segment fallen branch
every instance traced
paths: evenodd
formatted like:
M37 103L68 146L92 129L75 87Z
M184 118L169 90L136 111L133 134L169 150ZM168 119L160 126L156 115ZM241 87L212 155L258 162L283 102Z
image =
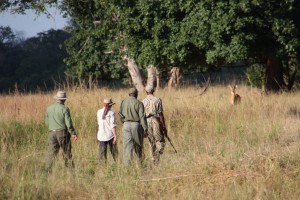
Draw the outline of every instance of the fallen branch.
M171 179L186 177L191 176L199 176L202 174L187 174L185 175L181 175L166 177L161 178L157 178L142 180L138 180L142 182L157 181Z

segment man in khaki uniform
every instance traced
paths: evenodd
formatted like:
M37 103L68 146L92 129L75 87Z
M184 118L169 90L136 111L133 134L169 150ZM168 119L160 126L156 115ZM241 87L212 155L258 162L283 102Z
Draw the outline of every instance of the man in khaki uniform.
M144 105L147 120L148 128L148 137L150 145L151 158L152 158L154 164L158 164L159 163L160 155L164 153L163 152L165 145L165 141L164 134L167 134L163 112L162 100L160 98L153 96L154 90L155 89L151 86L147 86L145 89L147 94L147 97L142 101Z
M58 91L56 96L53 97L57 100L54 104L49 105L47 109L45 122L48 127L48 133L49 131L48 140L48 153L46 169L47 172L51 172L52 165L55 158L61 147L63 151L63 156L65 163L65 167L74 167L74 164L72 160L71 146L71 142L70 138L72 137L75 142L77 139L77 135L73 126L69 108L64 105L67 98L66 91Z
M131 156L133 148L138 157L140 162L142 162L143 152L143 137L147 137L147 129L148 129L146 121L143 103L137 99L138 92L135 88L131 88L129 92L129 97L122 101L119 114L123 123L122 131L123 135L123 162L125 166L129 165L131 161Z

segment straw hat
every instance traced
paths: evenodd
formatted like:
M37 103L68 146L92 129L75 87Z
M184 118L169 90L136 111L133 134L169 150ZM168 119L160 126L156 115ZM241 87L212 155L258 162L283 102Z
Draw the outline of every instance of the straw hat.
M104 99L103 102L105 104L113 105L116 103L112 102L112 99L108 98Z
M69 97L66 96L66 92L64 91L58 91L56 95L57 96L54 96L55 99L60 100L65 100Z

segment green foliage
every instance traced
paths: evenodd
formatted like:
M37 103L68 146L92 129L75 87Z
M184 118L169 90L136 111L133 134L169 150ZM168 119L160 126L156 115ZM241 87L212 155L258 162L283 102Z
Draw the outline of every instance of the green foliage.
M248 67L246 71L247 83L248 84L253 87L262 88L265 84L265 66L264 66L260 64L254 64L249 67Z
M300 65L298 64L299 62L296 58L292 58L285 62L283 64L283 79L288 90L290 90L294 88L299 89L300 79L299 69Z
M63 62L63 58L67 56L66 52L61 46L65 40L69 37L69 34L61 30L50 30L46 32L39 33L37 37L34 37L26 40L23 45L24 52L24 56L20 63L20 67L16 71L16 77L25 77L20 81L20 86L24 88L34 88L38 86L43 88L44 84L46 87L53 88L54 86L54 80L58 80L64 77L64 72L66 67Z
M128 0L120 1L111 1L103 0L99 1L85 0L76 1L64 0L60 1L45 1L41 3L25 1L15 1L11 3L5 0L0 8L4 9L12 5L21 11L27 8L32 8L45 13L45 6L58 6L65 15L70 17L72 24L72 37L66 42L67 50L70 56L65 60L69 67L69 73L81 79L86 79L90 77L96 80L103 80L118 79L126 77L123 62L124 55L131 57L142 70L152 63L162 71L167 70L172 66L180 67L184 71L196 70L200 68L209 66L220 67L225 64L251 60L251 63L259 63L266 64L267 58L275 58L285 61L295 58L299 61L300 43L300 16L299 12L300 4L296 1L283 1L279 0L269 1L257 0L253 1L243 0L239 1L231 0L227 1L199 0L190 0L182 1L175 0L153 1L142 0L132 1Z
M112 29L117 24L111 20L113 14L111 10L110 3L98 2L82 2L76 3L68 2L63 6L67 7L69 14L72 18L72 26L68 28L71 29L73 37L72 37L65 42L67 49L70 56L64 60L69 67L68 73L77 77L78 79L83 80L92 76L93 80L99 81L103 80L120 79L124 77L125 71L120 58L116 53L111 50L112 49L114 37L119 33Z
M25 14L27 9L31 9L36 11L37 14L44 13L49 14L47 11L47 7L58 6L58 0L42 0L44 1L30 0L1 0L0 5L0 12L9 9L11 9L12 14L13 13L20 13Z
M59 81L64 80L64 72L67 66L63 63L63 59L68 55L63 48L64 41L70 36L67 32L60 30L52 30L40 33L35 37L29 38L20 42L9 27L0 27L0 92L6 92L10 90L15 90L16 85L21 90L35 90L39 88L42 90L54 88L55 81Z
M0 42L1 46L8 45L12 45L14 40L15 40L15 36L16 37L11 28L7 26L6 27L0 26Z
M78 32L73 33L80 46L74 51L78 53L83 46L85 41L89 40L84 48L89 57L83 55L86 53L82 51L79 59L82 63L78 61L72 56L68 60L80 73L85 76L84 68L89 73L98 74L95 62L102 63L98 60L108 63L121 63L124 53L132 57L140 67L145 69L150 64L157 66L162 70L166 70L171 66L178 66L184 70L196 69L210 65L219 66L230 63L252 59L257 63L269 56L279 57L286 60L292 56L299 56L299 23L297 10L300 6L292 1L275 1L271 3L263 1L220 1L216 2L211 0L199 1L192 0L184 1L169 0L165 1L150 1L140 0L136 1L107 2L103 1L96 3L89 1L82 1L78 4L65 3L65 11L71 10L70 16L78 26ZM107 68L111 71L116 71L113 64ZM105 55L105 51L113 53L112 57ZM99 44L104 44L99 46L94 40L96 36ZM100 25L93 26L96 20ZM71 52L71 56L77 54ZM91 51L97 49L95 53Z
M193 53L197 56L197 51L184 35L181 34L181 30L183 23L183 19L185 16L185 3L180 2L173 0L159 2L150 2L141 0L131 4L125 4L120 7L122 29L126 37L124 39L124 44L128 49L128 53L135 59L139 66L146 67L151 64L162 67L171 65L180 66L187 66L191 63L188 59Z

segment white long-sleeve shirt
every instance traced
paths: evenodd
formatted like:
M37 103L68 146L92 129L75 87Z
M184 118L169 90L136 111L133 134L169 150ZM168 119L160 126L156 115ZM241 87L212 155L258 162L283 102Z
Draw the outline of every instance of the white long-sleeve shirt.
M112 110L108 110L107 114L104 120L103 121L102 117L104 110L104 106L103 108L97 111L97 115L98 127L97 139L100 141L107 141L111 140L114 136L112 130L112 129L116 127L116 119L115 114Z

